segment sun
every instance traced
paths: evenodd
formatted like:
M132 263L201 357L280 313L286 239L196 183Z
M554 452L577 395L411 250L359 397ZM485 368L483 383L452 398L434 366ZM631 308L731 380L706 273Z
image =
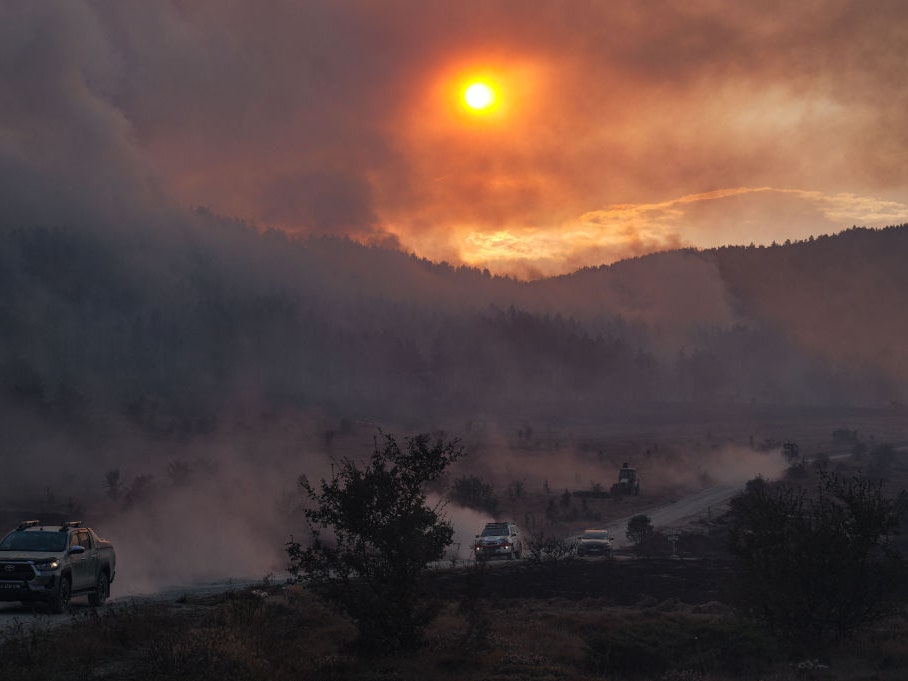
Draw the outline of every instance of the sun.
M478 111L486 110L493 106L496 98L495 93L491 86L483 82L474 82L467 86L463 93L464 101L469 108Z

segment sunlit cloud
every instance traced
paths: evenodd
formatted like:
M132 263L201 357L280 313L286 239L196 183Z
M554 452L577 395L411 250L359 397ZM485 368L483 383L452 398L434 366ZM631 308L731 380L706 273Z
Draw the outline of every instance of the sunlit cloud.
M460 255L466 263L498 269L543 275L562 274L583 266L594 266L658 251L690 246L704 248L715 244L715 239L706 244L696 235L704 231L702 216L691 209L698 204L707 204L747 196L757 196L770 205L782 197L793 198L822 217L844 229L853 225L877 227L908 221L908 204L850 193L827 194L817 191L763 187L734 187L687 195L660 202L632 204L617 204L582 214L575 220L554 229L529 228L488 231L472 230L462 239ZM749 235L746 242L769 243L774 238L754 239ZM730 244L743 242L727 238Z
M829 219L841 224L871 227L881 227L905 222L908 218L908 204L900 202L848 193L841 193L829 195L814 191L805 191L787 190L788 193L795 194L815 203Z
M700 248L803 239L859 225L875 227L908 221L908 100L903 50L908 3L884 3L869 12L855 0L789 4L768 13L757 5L699 2L537 4L432 2L328 3L311 0L278 1L265 8L248 0L178 3L62 1L0 4L0 78L8 105L0 108L0 200L10 223L55 224L79 214L81 223L128 226L153 206L198 206L257 225L303 235L342 235L367 243L392 243L428 259L471 264L530 278L683 246ZM469 105L466 90L479 82L491 89Z
M659 203L614 205L602 210L592 211L581 216L580 223L613 228L619 226L626 228L646 225L652 229L676 230L682 231L689 217L684 208L690 204L720 200L744 195L773 194L787 195L801 199L813 206L825 217L845 227L852 225L879 227L905 220L908 216L908 204L850 193L826 194L822 192L768 187L736 187L688 195Z

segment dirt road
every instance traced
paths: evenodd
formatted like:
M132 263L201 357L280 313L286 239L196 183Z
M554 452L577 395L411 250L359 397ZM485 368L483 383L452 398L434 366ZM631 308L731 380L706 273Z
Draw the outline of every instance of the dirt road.
M88 603L87 597L77 597L72 600L68 613L60 614L51 614L39 606L15 602L9 603L0 603L0 641L36 629L50 629L68 622L89 616L92 610ZM194 598L225 593L234 590L244 589L263 583L260 579L226 579L222 581L199 583L168 587L152 594L113 596L104 607L126 606L134 602L140 603L155 602L175 602L184 597L189 596Z
M727 507L728 501L745 487L747 479L735 483L716 485L684 497L672 503L640 512L650 517L655 529L682 528L699 519L712 517L723 512ZM631 516L611 522L607 527L613 539L613 548L623 548L630 544L625 535L626 526ZM829 460L840 460L851 457L850 452L839 451L829 455ZM908 446L900 444L894 449L899 452L908 451Z
M732 497L744 488L744 483L713 486L678 500L670 504L653 508L642 513L649 516L655 529L664 529L672 527L683 527L690 524L694 521L721 512ZM607 528L613 539L613 548L625 548L630 543L625 536L625 531L631 516L612 522Z

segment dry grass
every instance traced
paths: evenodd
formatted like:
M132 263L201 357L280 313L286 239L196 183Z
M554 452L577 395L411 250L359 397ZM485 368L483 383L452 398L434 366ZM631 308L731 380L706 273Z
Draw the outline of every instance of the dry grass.
M136 681L172 679L230 681L338 680L438 681L645 679L676 681L749 679L770 681L872 679L895 681L908 676L908 620L894 617L868 632L863 639L834 653L830 661L800 664L786 659L768 637L719 608L681 601L651 599L651 606L615 606L613 596L577 598L490 597L472 604L489 624L484 636L467 637L470 614L448 584L449 596L418 654L387 658L359 658L350 648L355 629L301 588L276 586L175 603L112 605L55 629L23 629L0 647L0 678L23 681L53 678ZM557 578L570 579L573 566L565 565ZM635 566L659 565L658 561L637 561ZM509 578L519 580L524 571L513 570Z

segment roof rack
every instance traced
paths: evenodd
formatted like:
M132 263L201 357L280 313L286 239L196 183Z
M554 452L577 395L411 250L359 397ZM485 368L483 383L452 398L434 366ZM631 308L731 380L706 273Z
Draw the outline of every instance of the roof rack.
M81 527L81 521L67 521L63 523L60 528L60 531L65 531L68 529Z
M41 524L41 520L27 520L29 521L24 521L19 524L16 528L18 532L27 528L37 526Z

